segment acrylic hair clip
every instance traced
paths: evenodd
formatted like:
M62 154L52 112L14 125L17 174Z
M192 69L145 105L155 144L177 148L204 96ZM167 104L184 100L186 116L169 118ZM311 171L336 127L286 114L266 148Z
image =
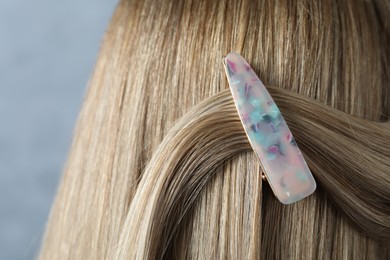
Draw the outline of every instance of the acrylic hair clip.
M227 55L224 60L224 66L236 107L248 138L253 149L259 158L261 167L269 184L277 198L284 204L290 204L302 199L313 193L316 188L316 183L289 129L276 104L263 84L247 62L239 54L232 52Z

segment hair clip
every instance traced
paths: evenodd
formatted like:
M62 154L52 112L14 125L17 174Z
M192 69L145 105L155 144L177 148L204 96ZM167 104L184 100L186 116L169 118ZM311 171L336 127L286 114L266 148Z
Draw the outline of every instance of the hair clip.
M302 154L277 106L269 93L261 81L243 57L236 53L232 52L227 55L224 60L224 65L231 92L242 123L250 143L252 147L259 159L262 170L270 186L278 200L284 204L289 204L300 200L312 194L316 188L316 183L304 159Z

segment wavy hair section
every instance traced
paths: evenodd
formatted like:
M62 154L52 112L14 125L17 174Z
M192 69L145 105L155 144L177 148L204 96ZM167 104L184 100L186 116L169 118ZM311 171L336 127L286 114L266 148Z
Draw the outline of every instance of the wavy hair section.
M130 207L123 229L117 259L156 259L165 255L183 221L190 213L202 190L206 184L213 176L222 167L232 158L251 149L238 117L229 90L225 90L199 104L189 111L168 133L146 167ZM353 224L372 237L377 238L389 239L390 214L388 206L390 202L390 179L389 175L390 165L388 158L390 151L390 140L382 137L390 135L388 124L364 120L339 111L315 101L276 87L269 87L270 92L283 113L291 129L326 197L330 198L346 215ZM269 222L270 213L266 210L274 207L284 212L285 217L280 217L282 222L291 208L307 207L306 202L299 203L294 207L279 205L275 198L266 200L268 205L263 211L264 217ZM304 217L305 221L315 223L322 220L314 218L321 210L321 204L310 205L313 209L310 216ZM283 230L278 237L291 236L293 241L294 234L285 234ZM367 165L373 165L367 175ZM258 170L257 161L251 163ZM259 171L246 174L260 175ZM261 185L255 192L262 193ZM316 235L313 231L311 239L315 240ZM261 201L251 207L259 207ZM246 232L254 232L249 228ZM271 226L278 226L276 222Z

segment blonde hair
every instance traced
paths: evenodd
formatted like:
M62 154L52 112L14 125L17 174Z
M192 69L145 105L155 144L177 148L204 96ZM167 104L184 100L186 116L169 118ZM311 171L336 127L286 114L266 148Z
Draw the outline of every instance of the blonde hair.
M76 128L73 145L50 217L40 254L41 259L290 259L390 259L390 124L386 121L389 115L390 45L389 1L280 1L225 1L122 0L117 8L105 37ZM222 59L229 51L237 51L247 59L263 81L283 114L317 181L317 191L308 198L289 206L281 205L261 178L259 164L250 147L234 107L222 66Z

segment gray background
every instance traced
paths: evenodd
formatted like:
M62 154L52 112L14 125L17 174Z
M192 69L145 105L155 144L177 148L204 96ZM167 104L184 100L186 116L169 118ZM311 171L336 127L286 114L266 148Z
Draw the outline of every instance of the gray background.
M52 0L0 0L0 212L0 259L33 259L40 245L45 225L72 139L72 133L85 91L87 82L94 66L101 40L118 0L70 0L66 1Z

